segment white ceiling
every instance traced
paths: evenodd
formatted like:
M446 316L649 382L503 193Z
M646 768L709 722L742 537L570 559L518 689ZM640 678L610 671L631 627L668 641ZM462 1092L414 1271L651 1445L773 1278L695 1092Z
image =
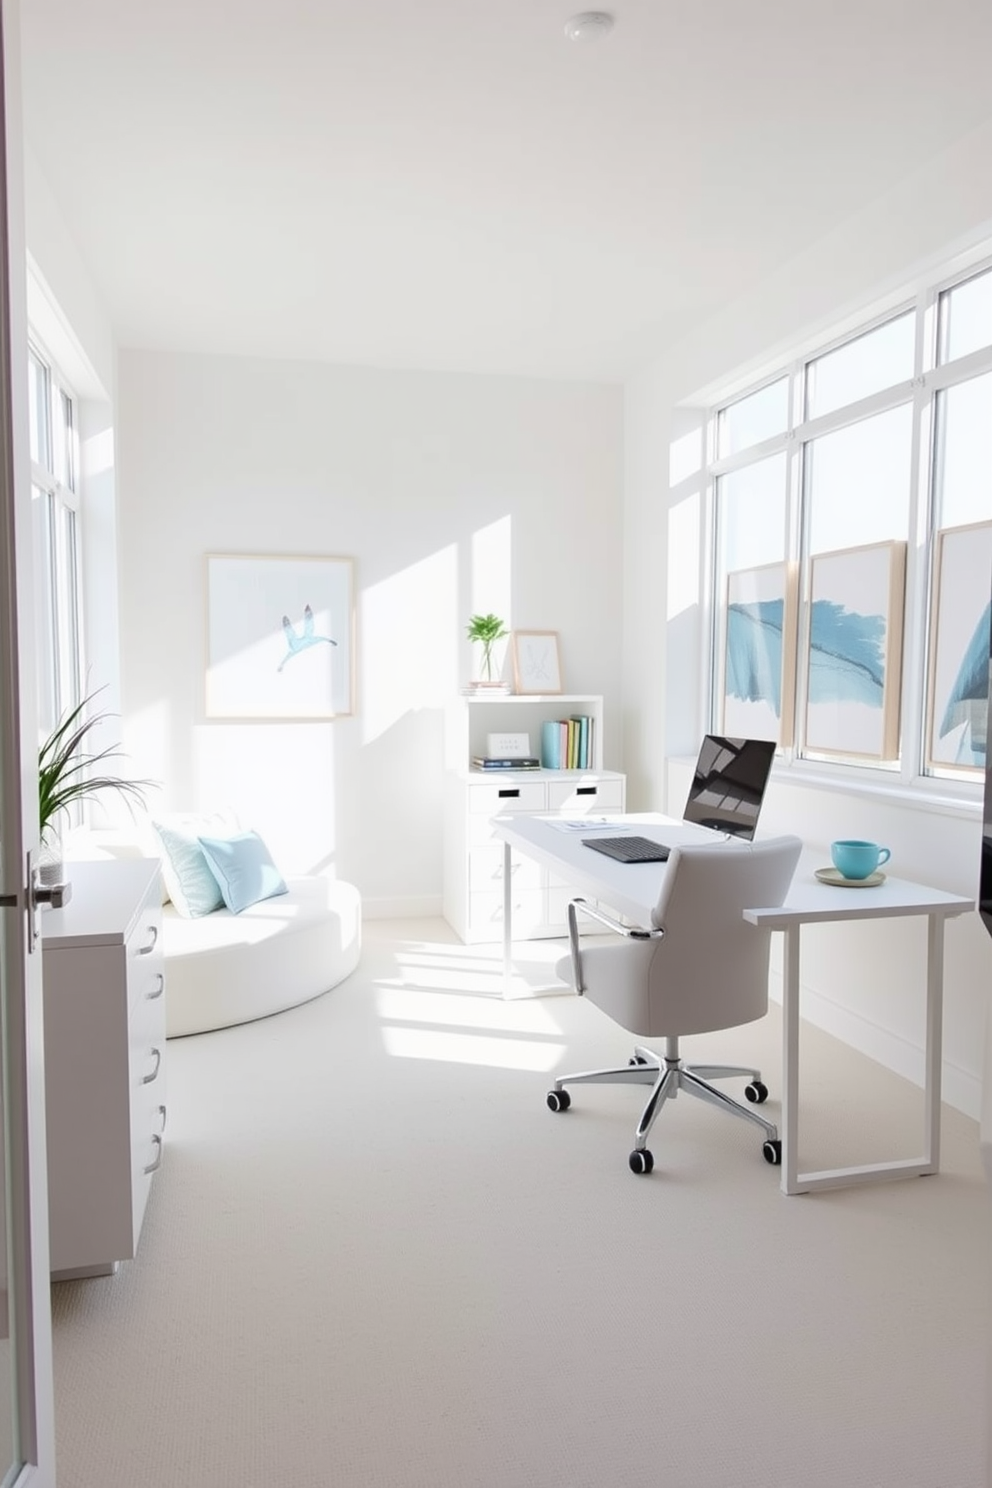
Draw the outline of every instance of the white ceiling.
M155 0L21 0L26 134L107 306L121 346L270 355L369 365L621 380L672 339L991 115L992 4L981 0L616 0L614 33L594 46L567 41L563 22L583 5L550 0Z

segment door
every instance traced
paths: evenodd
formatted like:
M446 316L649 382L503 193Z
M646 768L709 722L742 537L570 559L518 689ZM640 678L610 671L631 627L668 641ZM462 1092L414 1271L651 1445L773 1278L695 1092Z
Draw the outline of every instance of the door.
M0 351L0 1059L0 1195L7 1246L0 1246L0 1285L5 1306L0 1306L0 1484L4 1488L55 1488L45 1126L41 951L34 942L31 861L38 847L37 732L31 616L32 545L27 384L26 259L24 237L16 0L0 0Z

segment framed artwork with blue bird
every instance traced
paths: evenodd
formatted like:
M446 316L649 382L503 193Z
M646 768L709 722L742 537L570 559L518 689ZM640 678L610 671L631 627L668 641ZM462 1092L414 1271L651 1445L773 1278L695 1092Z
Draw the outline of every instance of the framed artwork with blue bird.
M234 719L328 719L354 713L354 628L353 561L347 557L207 554L207 618L206 717Z

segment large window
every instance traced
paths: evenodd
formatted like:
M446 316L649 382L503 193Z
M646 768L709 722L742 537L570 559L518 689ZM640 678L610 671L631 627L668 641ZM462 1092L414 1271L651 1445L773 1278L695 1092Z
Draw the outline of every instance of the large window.
M715 731L776 738L787 758L884 772L893 777L976 781L984 764L992 560L992 268L930 285L894 311L794 361L771 378L712 409L710 428L714 592L710 722Z
M42 733L48 733L63 714L81 699L78 500L77 495L77 437L74 398L45 353L33 344L29 350L29 390L30 444L36 564L36 646L38 662L38 713Z

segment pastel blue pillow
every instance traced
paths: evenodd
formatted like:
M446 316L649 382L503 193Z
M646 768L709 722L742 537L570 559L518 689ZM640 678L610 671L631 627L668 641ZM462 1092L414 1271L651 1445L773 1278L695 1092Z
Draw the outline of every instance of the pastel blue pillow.
M168 895L180 915L186 918L201 917L223 907L224 900L216 878L208 864L195 827L189 826L184 830L181 826L155 821L151 824L160 840L164 853L162 873Z
M252 830L229 837L221 838L202 836L198 838L200 848L228 909L236 914L258 902L288 892L287 886L275 865L262 839Z

